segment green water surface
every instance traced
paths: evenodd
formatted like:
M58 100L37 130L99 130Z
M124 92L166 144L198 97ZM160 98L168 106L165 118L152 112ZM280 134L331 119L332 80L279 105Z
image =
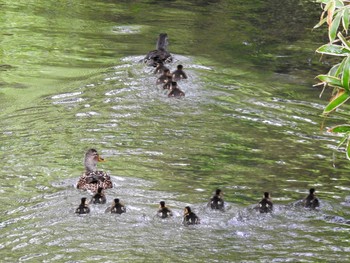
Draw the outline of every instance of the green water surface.
M349 260L350 181L348 173L350 164L336 148L341 137L326 132L326 127L348 121L347 107L324 120L320 115L329 98L327 91L321 99L314 77L327 71L331 63L315 54L315 49L327 40L326 29L311 30L321 14L319 6L311 1L213 1L109 1L105 0L19 1L1 0L0 5L0 154L1 161L0 218L0 262L296 262L345 262ZM117 217L104 213L106 206L92 206L90 216L75 216L74 211L81 197L90 195L73 187L84 169L82 161L85 151L95 147L107 161L99 165L99 169L110 172L115 186L106 192L109 205L116 196L127 205L127 214ZM154 48L157 36L164 31L169 35L169 51L174 55L174 63L167 65L173 70L181 63L190 79L178 83L187 96L181 99L171 99L155 84L156 78L151 69L139 61ZM321 203L320 211L310 211L290 206L296 201L305 198L310 187L315 187ZM225 213L208 211L206 205L215 188L222 188L227 205ZM264 190L271 193L275 208L273 215L259 215L251 208L260 200ZM185 227L181 224L183 209L189 204L201 219L200 226ZM173 219L162 221L154 217L160 200L165 200L174 213Z

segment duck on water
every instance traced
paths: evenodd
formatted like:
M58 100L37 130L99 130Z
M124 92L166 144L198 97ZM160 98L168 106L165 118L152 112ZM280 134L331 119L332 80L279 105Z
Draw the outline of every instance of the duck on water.
M153 50L148 53L143 60L147 65L155 67L160 63L168 63L172 62L172 58L171 54L167 51L168 41L168 37L167 33L161 33L158 38L157 41L156 46L156 50Z
M104 160L98 153L95 149L89 149L85 155L84 163L85 167L85 171L79 179L77 183L77 188L83 190L88 190L95 194L97 193L99 188L105 189L112 188L113 184L110 177L107 173L103 171L97 170L97 162L103 162Z

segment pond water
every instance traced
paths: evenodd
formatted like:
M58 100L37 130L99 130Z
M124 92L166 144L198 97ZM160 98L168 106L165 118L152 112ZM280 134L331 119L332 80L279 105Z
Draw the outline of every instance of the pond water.
M345 122L349 117L345 107L325 120L320 116L330 94L319 97L320 90L313 87L316 75L327 72L329 65L325 59L322 63L314 50L326 40L326 29L311 30L320 15L319 6L311 1L238 1L180 1L36 0L18 1L2 0L0 4L1 45L0 56L0 138L1 160L0 246L1 262L297 262L345 262L350 260L349 246L350 194L349 164L343 152L335 150L341 137L326 132L326 127ZM107 161L99 165L99 169L109 171L115 187L106 191L108 205L92 206L88 216L76 216L74 211L83 196L90 197L89 193L77 190L74 186L84 169L82 161L85 151L95 147ZM170 99L155 85L156 77L150 68L139 62L146 53L155 48L156 37L164 31L169 35L169 50L176 60L168 66L173 70L180 63L190 77L179 84L187 95L181 99ZM311 211L289 205L305 197L310 187L315 187L321 203L320 210ZM263 191L271 192L276 211L270 215L260 215L251 208L262 198ZM227 205L225 212L212 212L205 206L216 188L222 188ZM186 227L181 224L183 209L188 204L201 219L201 225ZM127 213L120 216L105 214L104 210L118 196L127 206ZM161 199L174 211L173 218L163 221L154 217Z

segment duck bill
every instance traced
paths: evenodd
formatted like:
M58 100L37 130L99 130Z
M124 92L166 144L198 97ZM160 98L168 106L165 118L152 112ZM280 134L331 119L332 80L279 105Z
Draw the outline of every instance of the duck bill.
M99 154L98 156L98 162L105 162L105 158L104 160Z

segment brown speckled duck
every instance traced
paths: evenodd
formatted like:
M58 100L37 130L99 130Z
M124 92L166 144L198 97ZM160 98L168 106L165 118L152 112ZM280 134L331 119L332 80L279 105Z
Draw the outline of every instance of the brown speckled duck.
M163 63L172 62L172 58L171 54L167 51L168 41L168 37L167 33L161 33L157 39L156 50L151 51L147 54L143 60L147 65L156 67L159 62Z
M97 193L99 188L105 189L112 188L113 184L109 176L106 172L97 170L96 167L98 162L103 162L104 160L98 153L95 149L89 149L86 153L84 163L85 167L85 171L83 175L79 179L77 184L77 188L84 190L89 190L94 193Z

